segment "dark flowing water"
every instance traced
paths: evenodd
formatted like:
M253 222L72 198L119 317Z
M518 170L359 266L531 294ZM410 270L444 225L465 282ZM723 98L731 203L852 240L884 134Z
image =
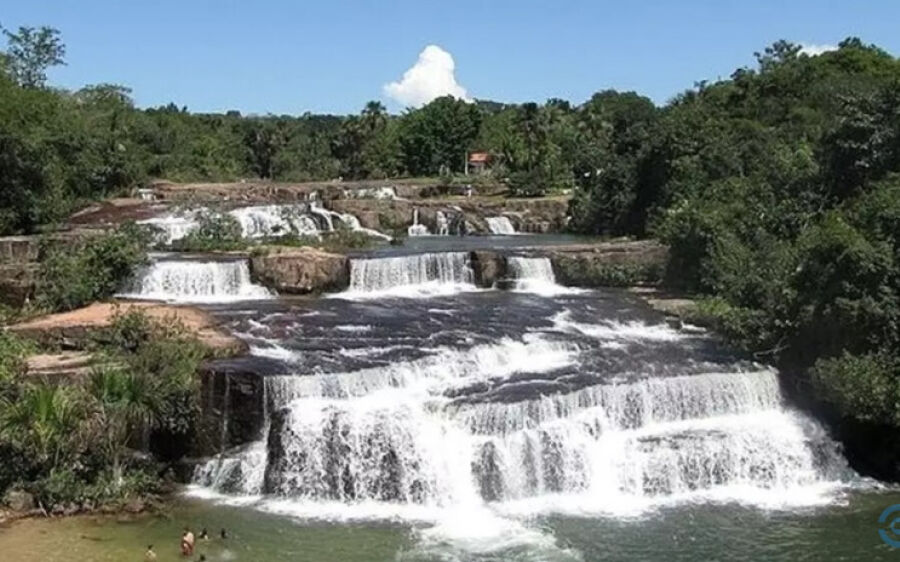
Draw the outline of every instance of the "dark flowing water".
M441 253L354 260L350 290L330 298L243 302L211 306L252 349L248 362L266 374L266 425L256 441L198 466L187 500L167 518L144 519L126 524L72 520L53 525L31 521L0 533L0 552L14 560L122 560L139 555L145 543L158 543L161 559L175 559L179 529L184 525L231 528L233 539L203 545L209 560L463 560L885 560L897 554L879 540L879 515L900 496L854 474L822 426L783 399L775 370L735 354L701 329L673 329L635 297L623 291L574 291L557 286L545 260L519 260L509 265L517 277L512 291L476 290L465 254ZM245 285L214 283L207 290L246 291ZM191 274L175 270L166 275L191 284ZM205 298L206 284L193 291Z

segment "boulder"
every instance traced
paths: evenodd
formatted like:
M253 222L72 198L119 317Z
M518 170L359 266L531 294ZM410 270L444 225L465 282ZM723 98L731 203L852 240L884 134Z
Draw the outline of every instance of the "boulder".
M20 490L10 490L3 496L3 503L8 506L11 510L18 512L26 512L35 507L35 501L33 496L27 492Z
M250 264L253 281L274 289L280 293L295 294L317 293L327 291L337 291L345 289L349 284L350 266L347 256L325 252L314 248L304 247L299 248L285 247L268 248L267 253L252 257Z
M506 275L506 261L502 256L495 252L491 251L473 251L471 261L474 272L476 286L488 288L493 287L497 281L503 279Z

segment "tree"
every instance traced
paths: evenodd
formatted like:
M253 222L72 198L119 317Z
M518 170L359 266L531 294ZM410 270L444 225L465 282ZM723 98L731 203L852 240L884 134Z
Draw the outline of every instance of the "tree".
M88 385L88 393L92 401L91 405L93 413L90 420L91 432L94 437L93 442L103 453L109 461L112 471L114 485L121 486L123 479L123 472L127 467L126 453L130 442L139 434L146 435L148 431L157 425L161 416L164 394L163 383L151 374L136 373L110 367L103 367L95 370L91 375Z
M65 387L40 383L25 386L20 395L15 400L5 399L0 400L0 436L31 456L34 464L45 466L49 471L62 465L73 454L77 443L80 423L80 404L71 391Z
M37 28L21 26L16 34L6 29L1 29L7 41L6 62L7 71L20 86L27 88L43 88L47 80L46 71L53 66L65 65L64 59L66 51L58 30L53 28L44 26Z

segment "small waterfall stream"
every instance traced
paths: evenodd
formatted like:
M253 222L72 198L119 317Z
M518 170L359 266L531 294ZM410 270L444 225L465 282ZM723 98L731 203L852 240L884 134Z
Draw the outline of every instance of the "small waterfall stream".
M247 260L204 261L176 259L163 259L154 262L138 271L132 284L123 292L116 296L124 298L192 303L215 303L265 299L272 298L272 294L265 288L251 282Z
M495 217L486 217L485 219L492 234L503 235L509 235L516 234L515 228L509 218L505 216L499 216Z
M468 252L445 252L418 254L407 256L351 260L350 285L348 291L337 296L372 298L388 296L421 296L452 293L475 289L474 278Z

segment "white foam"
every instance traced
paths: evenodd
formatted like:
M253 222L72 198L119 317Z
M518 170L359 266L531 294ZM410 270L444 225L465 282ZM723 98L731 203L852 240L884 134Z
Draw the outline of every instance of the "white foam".
M585 291L579 289L564 287L557 284L550 260L545 258L508 257L507 262L512 277L515 281L515 291L535 294L546 297L580 293Z
M223 303L274 298L272 294L267 288L251 283L247 260L209 261L179 260L161 260L139 270L129 288L116 296L123 298L191 303Z
M673 342L685 339L697 334L686 334L675 330L664 324L648 324L639 321L625 322L602 320L596 324L579 323L571 320L571 311L565 310L551 317L555 329L564 332L576 333L603 340L621 340L667 342Z
M501 235L511 235L516 234L515 228L509 218L505 216L500 216L496 217L486 217L485 219L492 234Z
M430 253L396 257L351 260L351 282L348 290L331 296L345 299L402 298L421 298L451 295L463 292L476 290L474 283L474 274L470 266L468 253L460 252Z

